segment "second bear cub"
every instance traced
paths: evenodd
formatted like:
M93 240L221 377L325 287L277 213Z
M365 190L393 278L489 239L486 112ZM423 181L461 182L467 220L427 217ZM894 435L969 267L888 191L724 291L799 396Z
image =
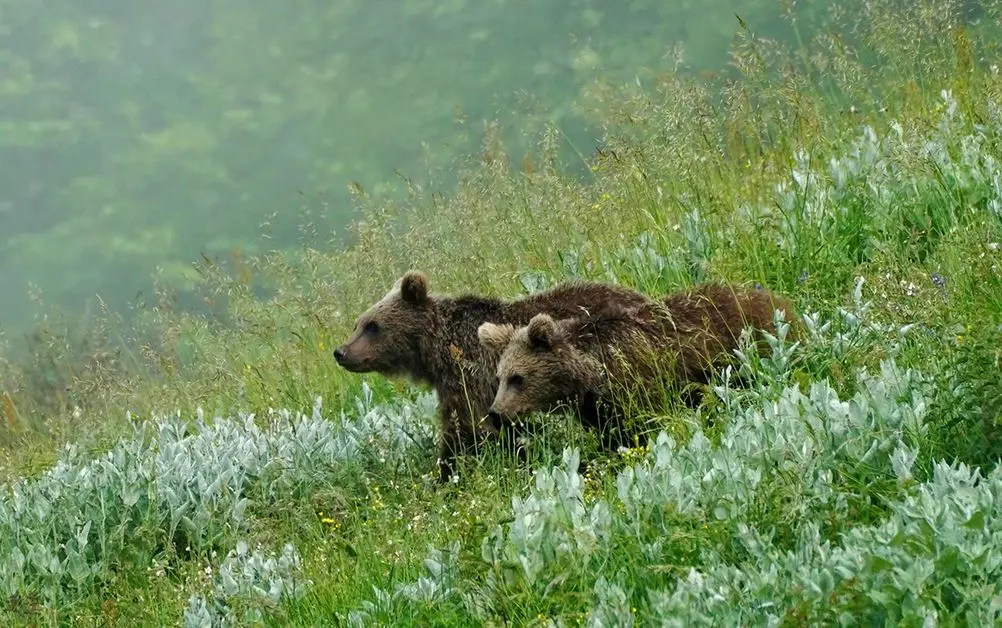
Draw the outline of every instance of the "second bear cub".
M623 306L614 303L586 314L557 319L545 313L535 315L524 328L484 322L478 329L478 337L485 347L503 348L497 367L498 387L488 418L495 429L527 413L552 410L566 404L575 410L583 425L599 430L608 449L625 444L623 424L637 410L656 410L689 383L707 383L713 372L733 357L741 332L747 326L775 333L774 310L783 310L788 320L794 315L790 302L762 290L731 288L716 284L705 284L691 291L672 294L662 303L651 301ZM768 352L768 346L759 341L760 352Z

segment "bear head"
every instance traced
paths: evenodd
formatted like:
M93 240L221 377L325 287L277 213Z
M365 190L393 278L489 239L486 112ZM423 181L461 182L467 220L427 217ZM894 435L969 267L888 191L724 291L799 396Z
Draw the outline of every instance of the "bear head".
M412 373L419 371L421 339L433 328L434 300L429 296L427 279L423 273L416 271L409 271L396 281L387 294L358 317L352 334L348 340L334 351L334 358L339 365L349 371L359 373L376 372L385 375Z
M576 390L580 381L580 356L571 344L567 333L560 322L553 319L549 314L542 313L534 316L526 326L518 329L506 324L483 323L478 329L478 338L485 348L501 351L496 372L499 383L495 398L487 417L488 426L495 430L516 420L519 416L536 411L550 411L569 399Z

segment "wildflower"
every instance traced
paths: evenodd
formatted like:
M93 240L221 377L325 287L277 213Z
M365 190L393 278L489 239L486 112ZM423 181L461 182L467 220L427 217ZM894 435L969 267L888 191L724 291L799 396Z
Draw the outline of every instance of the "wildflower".
M987 244L987 248L991 251L997 251L999 248L999 243L997 242L990 242Z
M800 284L804 283L808 278L808 274L806 270L803 270L799 275L797 279L797 283Z
M946 280L941 274L937 272L933 272L930 278L933 284L939 288L943 288L946 284Z

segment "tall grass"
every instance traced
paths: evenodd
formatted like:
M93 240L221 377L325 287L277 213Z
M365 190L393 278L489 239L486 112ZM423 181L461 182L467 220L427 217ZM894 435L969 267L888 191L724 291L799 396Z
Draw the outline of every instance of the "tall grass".
M1002 116L997 3L876 1L832 10L832 24L794 50L743 31L734 44L732 71L713 82L672 71L635 86L591 85L580 106L604 132L600 149L577 165L560 163L561 130L549 128L530 159L512 159L489 124L480 155L458 163L461 182L447 194L409 183L406 203L382 203L355 189L361 215L347 247L333 252L311 238L301 249L197 266L201 292L214 316L186 314L165 287L142 310L134 335L119 342L103 331L78 340L51 324L29 363L1 363L4 470L9 477L27 476L0 505L12 531L5 561L32 552L73 566L66 576L41 559L8 589L10 618L25 622L42 608L48 621L119 619L154 624L261 615L303 626L338 622L435 625L652 623L796 624L859 621L982 623L998 621L1000 457L1002 404ZM777 339L779 358L745 361L752 387L737 391L722 378L700 408L672 411L650 451L634 451L578 469L578 455L596 446L570 419L547 418L523 469L497 451L466 463L459 486L437 487L430 476L434 452L415 443L393 458L342 456L283 496L252 475L233 475L224 500L252 499L255 505L234 519L209 492L191 499L190 533L213 543L174 543L174 503L156 489L184 485L177 469L150 463L165 437L120 441L124 429L155 413L268 416L269 408L309 409L320 396L329 412L354 418L362 380L369 408L422 402L405 382L347 374L329 356L359 314L407 268L424 269L437 292L468 291L513 296L575 276L615 281L654 295L710 279L761 283L791 296L805 318L806 337L796 347ZM87 449L130 452L152 497L144 511L106 520L140 532L130 544L66 513L25 527L17 494L49 495L55 480L43 473L70 440ZM66 481L59 499L87 501L116 491ZM205 459L226 448L210 435L244 424L220 420L219 427L191 426L206 439ZM296 440L281 424L257 442ZM76 456L51 473L86 473ZM237 544L251 534L260 553ZM296 595L256 595L273 587ZM584 164L584 178L565 174Z

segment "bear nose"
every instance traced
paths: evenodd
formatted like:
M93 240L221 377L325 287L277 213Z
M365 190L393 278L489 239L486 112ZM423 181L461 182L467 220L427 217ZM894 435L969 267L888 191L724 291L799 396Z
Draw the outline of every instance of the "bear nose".
M487 426L496 432L502 428L502 419L500 414L493 405L487 412L486 421Z
M339 363L341 363L344 357L344 352L342 348L338 347L333 352L335 360Z

